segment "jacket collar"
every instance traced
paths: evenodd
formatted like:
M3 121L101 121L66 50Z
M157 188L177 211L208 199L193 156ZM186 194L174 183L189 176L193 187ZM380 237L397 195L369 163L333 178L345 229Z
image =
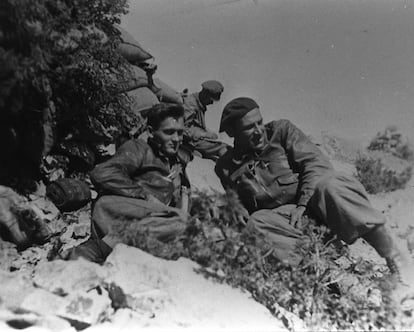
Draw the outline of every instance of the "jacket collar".
M247 152L242 149L242 148L235 145L233 151L233 157L232 159L235 164L241 164L251 160L264 160L264 157L266 153L270 146L268 136L267 138L267 133L265 130L265 133L267 141L262 151L258 152Z

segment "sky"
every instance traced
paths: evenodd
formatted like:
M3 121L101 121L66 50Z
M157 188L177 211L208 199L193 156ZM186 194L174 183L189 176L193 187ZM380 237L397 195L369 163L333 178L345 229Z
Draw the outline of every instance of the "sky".
M147 49L154 55L158 69L156 75L178 91L188 87L191 92L200 91L202 81L213 79L221 81L225 87L220 103L211 106L206 114L208 127L217 131L223 107L232 99L241 96L251 97L259 103L265 122L286 117L308 134L315 136L323 132L367 142L388 125L395 125L414 142L414 1L387 0L130 0L129 14L123 18L122 25Z

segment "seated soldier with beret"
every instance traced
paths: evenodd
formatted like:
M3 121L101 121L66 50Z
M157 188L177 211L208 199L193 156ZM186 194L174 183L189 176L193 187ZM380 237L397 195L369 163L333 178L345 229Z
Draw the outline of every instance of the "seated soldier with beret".
M217 141L218 135L206 128L205 117L205 113L207 110L207 106L213 104L213 102L219 100L223 91L223 86L220 82L213 80L202 82L202 90L198 92L183 97L185 113L185 123L186 129L184 137L184 141L191 149L199 152L203 158L215 160L219 157L224 154L227 149L228 145L222 142Z
M99 263L103 263L116 244L128 240L118 231L132 226L137 235L151 235L161 241L170 241L183 232L186 227L188 203L189 183L185 170L190 158L189 154L180 149L184 131L184 111L182 106L162 103L153 107L147 118L149 134L147 142L140 139L130 140L123 144L112 158L107 161L96 166L90 175L92 180L100 195L93 208L92 215L91 235L90 239L72 250L67 258L74 259L81 257Z
M225 188L235 190L246 209L247 225L255 232L262 234L274 244L276 254L281 259L293 264L298 263L292 254L297 244L305 238L301 230L302 216L306 213L311 214L331 229L344 242L351 244L361 236L385 259L394 280L400 281L399 285L407 285L413 282L412 262L399 246L397 241L385 224L385 217L371 206L362 184L352 177L335 171L329 161L301 130L287 120L274 121L264 124L258 104L253 99L242 97L230 101L224 108L221 119L220 132L225 131L230 137L234 137L234 147L229 149L217 162L215 170Z

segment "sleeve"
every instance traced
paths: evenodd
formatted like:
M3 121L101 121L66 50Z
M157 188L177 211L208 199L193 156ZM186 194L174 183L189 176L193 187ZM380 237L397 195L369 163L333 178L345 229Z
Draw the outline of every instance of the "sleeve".
M273 127L277 127L280 129L274 131L279 137L273 137L279 140L287 153L288 159L295 172L299 173L299 196L297 205L306 206L309 200L313 194L317 183L327 172L331 172L333 168L327 157L320 151L316 145L312 143L308 137L298 128L288 120L281 120L273 123Z
M194 123L196 115L196 111L194 107L188 102L187 102L183 104L184 110L184 121L186 126L190 126Z
M133 180L133 175L142 167L145 151L146 150L144 145L130 140L125 143L119 148L114 156L109 160L96 166L90 173L91 179L93 183L99 191L103 193L143 199L147 198L146 190Z

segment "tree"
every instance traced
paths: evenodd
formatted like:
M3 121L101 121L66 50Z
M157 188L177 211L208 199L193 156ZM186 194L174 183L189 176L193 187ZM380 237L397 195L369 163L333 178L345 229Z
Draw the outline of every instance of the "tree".
M13 175L35 177L44 157L56 143L69 136L90 141L104 141L113 140L119 133L139 124L141 119L133 114L128 97L117 90L117 81L123 77L128 69L128 63L117 53L117 47L120 41L118 32L114 25L120 23L120 17L127 13L127 0L2 0L0 6L0 145L2 153L0 157L3 178L9 178Z

